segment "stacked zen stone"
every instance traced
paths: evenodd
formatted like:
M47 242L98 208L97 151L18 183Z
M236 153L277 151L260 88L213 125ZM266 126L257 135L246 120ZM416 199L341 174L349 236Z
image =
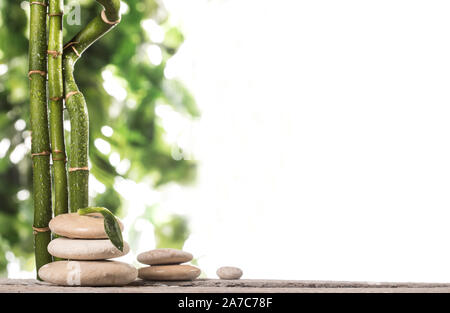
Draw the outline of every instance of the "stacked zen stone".
M80 215L76 213L60 214L52 219L49 224L51 231L59 236L64 236L55 239L50 242L48 246L49 253L55 257L68 260L64 261L58 261L44 265L39 270L39 275L44 281L59 285L72 286L116 286L125 285L134 281L137 277L137 269L133 266L122 262L106 260L126 255L129 251L129 245L124 241L123 253L112 244L104 230L104 220L102 215L98 213L94 213L86 215ZM123 224L118 220L121 229L123 232Z
M138 255L137 259L139 262L150 266L139 268L138 277L144 280L161 281L183 281L194 280L200 275L201 271L196 267L180 263L190 262L193 258L192 254L184 251L168 248L164 248L162 249L157 249L145 252Z

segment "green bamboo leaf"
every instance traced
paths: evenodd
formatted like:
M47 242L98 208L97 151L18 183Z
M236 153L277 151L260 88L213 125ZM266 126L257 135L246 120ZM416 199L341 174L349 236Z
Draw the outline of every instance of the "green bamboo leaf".
M86 208L78 209L77 213L80 215L83 215L91 213L101 213L104 218L104 228L107 235L110 240L116 248L123 252L123 245L124 247L122 233L118 222L114 215L107 209L102 207L88 207Z

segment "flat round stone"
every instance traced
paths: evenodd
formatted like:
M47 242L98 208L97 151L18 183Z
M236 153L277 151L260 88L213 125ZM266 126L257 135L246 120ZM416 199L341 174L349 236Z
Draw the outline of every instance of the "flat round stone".
M104 260L106 261L60 261L49 263L41 267L38 272L40 278L45 281L53 284L65 286L119 286L126 285L134 281L137 276L137 270L134 266L121 262Z
M197 278L201 272L199 268L193 266L187 265L157 265L155 266L151 266L140 268L138 272L138 277L144 280L163 281L180 281L193 280Z
M231 280L233 280L240 279L243 274L243 272L240 268L228 266L223 266L225 267L220 267L216 272L216 273L220 279Z
M48 245L47 249L50 254L56 257L73 260L100 260L120 257L126 255L129 251L129 247L128 243L124 242L124 248L122 252L113 245L109 239L70 239L61 237L53 240Z
M191 253L175 249L167 248L160 249L156 249L141 253L137 256L137 260L141 263L149 265L177 264L188 262L192 260L193 256Z
M108 237L104 229L104 217L99 213L94 213L86 215L80 215L76 213L69 213L67 214L62 214L55 217L50 221L49 226L52 232L56 233L58 235L70 238L91 239L106 239ZM123 225L118 218L121 230L123 230Z

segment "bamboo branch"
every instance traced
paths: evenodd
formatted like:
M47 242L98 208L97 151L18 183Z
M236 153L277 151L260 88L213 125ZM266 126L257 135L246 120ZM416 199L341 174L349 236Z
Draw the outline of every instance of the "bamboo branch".
M101 14L90 21L88 25L75 36L69 43L65 45L63 53L63 68L65 99L70 118L71 126L69 172L69 199L71 212L76 212L78 209L88 207L88 181L89 177L88 160L88 144L89 126L86 102L84 97L77 87L73 74L75 63L84 51L93 43L100 38L117 24L120 20L120 0L97 0L104 8Z
M46 82L47 43L46 36L47 0L34 1L30 0L30 29L29 62L30 94L30 106L32 141L31 154L32 158L33 174L33 185L34 217L33 228L35 247L35 257L37 271L42 266L52 261L52 257L47 250L47 246L51 239L48 223L52 217L51 190L50 165L50 151L49 132L48 128Z
M47 52L49 56L48 61L49 110L50 114L50 134L52 151L53 169L53 177L55 196L54 210L55 216L61 214L68 212L68 196L67 185L66 158L64 138L63 117L63 92L62 55L62 30L63 0L49 0L49 43Z

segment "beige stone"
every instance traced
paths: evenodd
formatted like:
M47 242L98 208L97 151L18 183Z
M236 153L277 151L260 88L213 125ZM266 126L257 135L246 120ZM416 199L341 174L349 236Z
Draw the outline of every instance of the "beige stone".
M199 276L201 272L199 268L189 265L156 265L140 268L138 273L138 277L145 280L164 281L177 281L194 280Z
M84 239L106 239L108 237L104 229L104 217L99 213L94 213L86 215L80 215L76 213L69 213L67 214L62 214L55 217L50 221L49 226L52 232L64 237ZM123 232L123 225L118 218L118 222Z
M175 249L167 248L160 249L156 249L141 253L137 256L137 260L143 264L152 265L177 264L188 262L192 260L193 256L191 253Z
M221 279L231 280L240 279L243 274L243 272L240 268L228 266L223 266L225 267L220 267L216 272L217 276Z
M67 286L119 286L126 285L134 281L137 276L137 269L131 265L121 262L104 260L106 261L59 261L47 264L41 267L38 272L41 279L52 284Z
M73 260L100 260L120 257L126 255L129 251L129 247L128 243L124 242L124 248L122 252L113 245L109 239L70 239L61 237L55 239L50 242L47 248L50 254L56 257Z

